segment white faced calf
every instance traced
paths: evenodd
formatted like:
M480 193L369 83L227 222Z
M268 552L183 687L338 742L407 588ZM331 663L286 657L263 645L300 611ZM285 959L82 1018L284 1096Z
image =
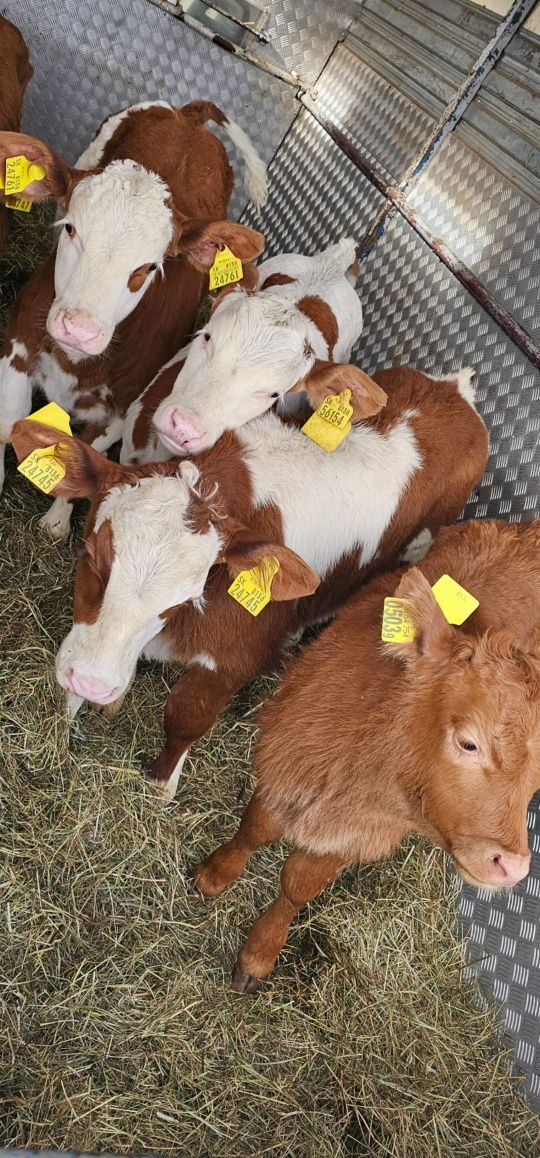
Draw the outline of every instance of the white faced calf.
M36 386L83 425L83 437L105 449L119 438L121 417L158 371L193 331L198 307L205 285L205 276L222 244L227 244L241 260L249 261L262 251L263 237L252 230L225 220L234 177L221 141L203 126L208 118L220 123L242 152L257 196L264 199L263 168L245 134L214 105L197 101L180 110L159 102L139 105L107 119L77 167L69 165L43 142L22 134L0 132L0 165L10 156L21 153L44 170L44 176L28 185L25 194L33 199L54 198L63 209L57 251L36 272L20 293L0 361L0 442L7 442L14 421L30 412L32 391ZM70 526L66 525L50 527L60 536Z
M76 573L73 626L58 653L57 676L77 707L83 697L101 704L119 703L134 676L138 654L186 663L190 671L170 693L165 712L166 746L149 771L166 797L173 796L187 750L211 725L233 694L252 678L275 665L293 637L309 624L328 618L368 575L396 559L404 549L414 559L426 550L435 529L456 518L485 465L487 446L485 426L460 389L464 375L437 382L409 368L380 372L370 391L354 367L332 366L318 386L326 393L347 382L354 391L357 410L374 416L358 422L334 454L327 454L298 429L271 412L224 436L194 463L173 461L130 468L112 463L76 439L64 441L60 451L67 473L55 492L93 500L83 551ZM231 576L273 557L280 565L272 583L272 600L255 619L228 594ZM16 424L13 442L21 458L36 446L58 441L58 434L31 421Z
M353 240L345 239L313 257L286 253L250 270L251 291L230 287L219 295L208 323L187 349L175 356L128 412L124 429L121 462L163 460L163 449L172 454L193 454L213 445L225 430L234 430L278 403L278 409L288 393L300 387L318 361L347 362L362 329L362 307L354 286L356 278L356 252ZM154 413L154 431L150 430L150 416Z

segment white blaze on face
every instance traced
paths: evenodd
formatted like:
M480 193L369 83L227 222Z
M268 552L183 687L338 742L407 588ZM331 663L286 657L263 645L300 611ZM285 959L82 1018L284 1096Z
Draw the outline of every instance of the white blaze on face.
M85 178L75 187L65 216L58 225L60 231L55 268L55 297L47 319L47 330L63 347L79 356L101 353L107 346L117 325L131 313L156 275L156 270L150 271L138 289L131 291L128 284L135 271L146 265L161 265L173 235L172 211L167 202L171 195L168 187L159 176L128 160L113 162L101 173Z
M76 622L62 644L57 657L57 679L66 690L96 702L105 703L115 700L130 684L139 655L145 647L164 627L163 613L174 606L201 598L210 568L216 561L221 545L217 530L211 525L206 533L194 533L189 524L189 506L198 472L190 462L182 468L184 476L163 477L157 475L141 480L138 486L124 486L112 489L100 506L95 525L96 532L106 520L110 520L114 552L113 562L95 623Z
M226 296L213 316L192 343L184 366L169 397L163 401L155 413L154 422L165 447L175 452L191 453L213 445L225 430L235 429L263 413L307 374L317 356L326 357L325 350L310 349L317 344L317 328L290 303L269 294L251 296L239 291Z

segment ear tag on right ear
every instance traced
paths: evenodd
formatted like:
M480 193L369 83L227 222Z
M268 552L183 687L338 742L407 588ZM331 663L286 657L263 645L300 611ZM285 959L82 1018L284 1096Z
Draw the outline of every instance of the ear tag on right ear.
M48 494L65 478L66 471L64 466L55 455L56 444L49 447L37 448L18 465L18 471L39 489ZM57 429L68 436L72 435L69 416L58 404L52 402L28 416L28 420L37 421Z
M350 405L351 391L347 387L338 395L328 395L314 413L301 428L302 432L328 453L333 452L341 443L350 431L353 409Z
M30 161L23 155L6 158L5 192L7 196L17 194L21 192L34 180L42 180L46 175L45 169L40 165Z
M432 587L432 592L448 623L460 626L479 607L479 601L447 574L443 574Z
M410 603L407 599L392 597L385 597L384 602L381 637L384 642L397 643L408 643L413 641L417 633L416 628L410 616Z
M213 264L209 271L209 290L217 289L241 280L243 276L243 270L242 263L225 244L222 249L217 251Z
M271 600L271 584L279 569L279 561L274 557L268 557L262 560L261 564L251 569L241 571L235 578L228 591L232 598L248 611L253 616L257 616L260 612Z

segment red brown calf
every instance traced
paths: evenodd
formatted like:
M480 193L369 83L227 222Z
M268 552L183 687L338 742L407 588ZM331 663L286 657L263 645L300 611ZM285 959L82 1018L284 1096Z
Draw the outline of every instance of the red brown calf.
M540 782L540 520L523 525L473 521L440 531L432 549L417 569L397 571L372 580L292 666L273 700L263 710L254 760L257 786L236 835L197 869L196 881L206 896L215 896L239 876L254 850L282 838L295 846L282 868L280 896L254 925L240 953L234 975L235 989L251 992L271 972L296 912L353 862L365 863L391 854L407 832L421 833L449 853L463 879L481 888L511 887L527 874L529 866L526 817L527 804ZM460 628L448 624L430 587L446 573L479 600L479 606ZM417 634L411 642L380 643L384 597L394 595L407 600Z
M23 37L18 28L4 17L0 16L0 130L18 131L20 123L22 106L26 88L33 75L33 68L30 62L28 49ZM4 247L8 236L13 210L7 208L3 203L3 194L0 195L0 253Z
M134 677L139 656L183 663L190 669L170 693L165 708L166 744L148 772L165 798L173 797L189 747L209 729L232 696L249 680L276 666L292 640L308 626L332 615L362 581L403 554L412 561L424 553L440 524L455 520L484 469L487 453L486 429L471 403L470 371L439 382L409 368L381 372L371 384L355 367L330 365L305 381L314 401L347 385L353 389L356 413L372 416L357 423L334 453L327 454L291 423L271 412L226 435L194 461L187 460L130 467L114 464L77 439L62 440L59 452L67 473L54 492L68 498L89 497L92 505L75 581L74 625L57 653L57 676L75 711L84 699L118 708ZM232 577L267 560L279 562L269 603L255 618L228 593ZM25 420L15 425L12 441L20 458L34 448L58 442L59 433Z

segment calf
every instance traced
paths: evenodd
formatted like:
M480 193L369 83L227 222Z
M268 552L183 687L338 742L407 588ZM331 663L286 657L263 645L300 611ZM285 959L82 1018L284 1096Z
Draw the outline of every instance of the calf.
M238 289L229 286L218 295L211 318L189 347L176 354L129 410L124 427L121 462L164 460L171 454L194 454L213 445L226 430L233 430L277 404L280 410L286 393L298 388L317 360L348 363L353 346L362 332L362 307L354 286L357 274L355 241L347 238L312 257L288 253L268 260L258 267L245 268L250 282Z
M397 571L374 579L294 663L273 700L263 710L254 761L258 784L235 837L217 850L196 872L197 883L206 896L216 896L241 873L254 849L283 838L295 846L282 868L280 896L255 923L240 954L234 974L234 988L250 992L271 972L295 914L353 861L362 863L390 855L407 832L420 833L448 852L464 881L486 889L510 887L527 875L530 861L526 820L527 805L540 782L540 526L540 519L524 525L473 521L443 530L419 568ZM451 626L441 612L430 586L447 573L479 600L479 607L461 628ZM412 642L380 644L384 597L406 598L417 633Z
M45 169L45 178L30 183L25 194L35 199L54 197L64 210L57 249L31 279L20 294L0 362L0 440L8 440L13 422L29 413L33 387L40 387L48 398L61 404L83 426L82 437L104 450L121 437L121 418L131 403L192 331L209 268L219 247L225 242L240 259L248 261L262 251L263 236L247 227L224 220L234 182L223 144L203 126L209 118L220 124L241 151L246 164L248 189L259 204L265 198L264 167L241 129L211 103L196 101L178 110L163 102L140 104L108 118L74 168L36 139L12 133L0 134L0 164L10 155L22 153ZM55 505L44 521L54 535L63 538L69 527L70 507L64 501Z
M366 577L404 554L412 559L425 551L437 527L457 517L485 466L487 447L486 429L471 403L470 370L438 383L409 368L382 371L370 385L355 367L333 366L305 383L310 391L334 391L347 385L354 390L357 413L381 411L366 421L359 421L333 454L327 454L293 425L271 412L224 436L197 459L128 467L111 462L77 439L63 440L57 450L67 470L55 493L93 500L75 579L74 626L58 650L57 678L68 694L72 712L86 699L102 705L119 705L134 676L139 656L185 663L190 671L169 694L165 710L166 745L148 773L166 798L173 797L189 747L208 730L236 691L257 675L276 666L291 640L310 624L329 618ZM255 619L228 594L231 577L273 559L280 563L272 584L272 600ZM31 421L17 422L12 435L17 455L27 456L33 448L59 442L59 433Z
M33 75L33 68L30 62L28 48L18 28L4 17L0 16L0 130L16 131L19 127L25 90ZM0 194L0 253L5 246L9 231L12 211L3 204L3 194Z

